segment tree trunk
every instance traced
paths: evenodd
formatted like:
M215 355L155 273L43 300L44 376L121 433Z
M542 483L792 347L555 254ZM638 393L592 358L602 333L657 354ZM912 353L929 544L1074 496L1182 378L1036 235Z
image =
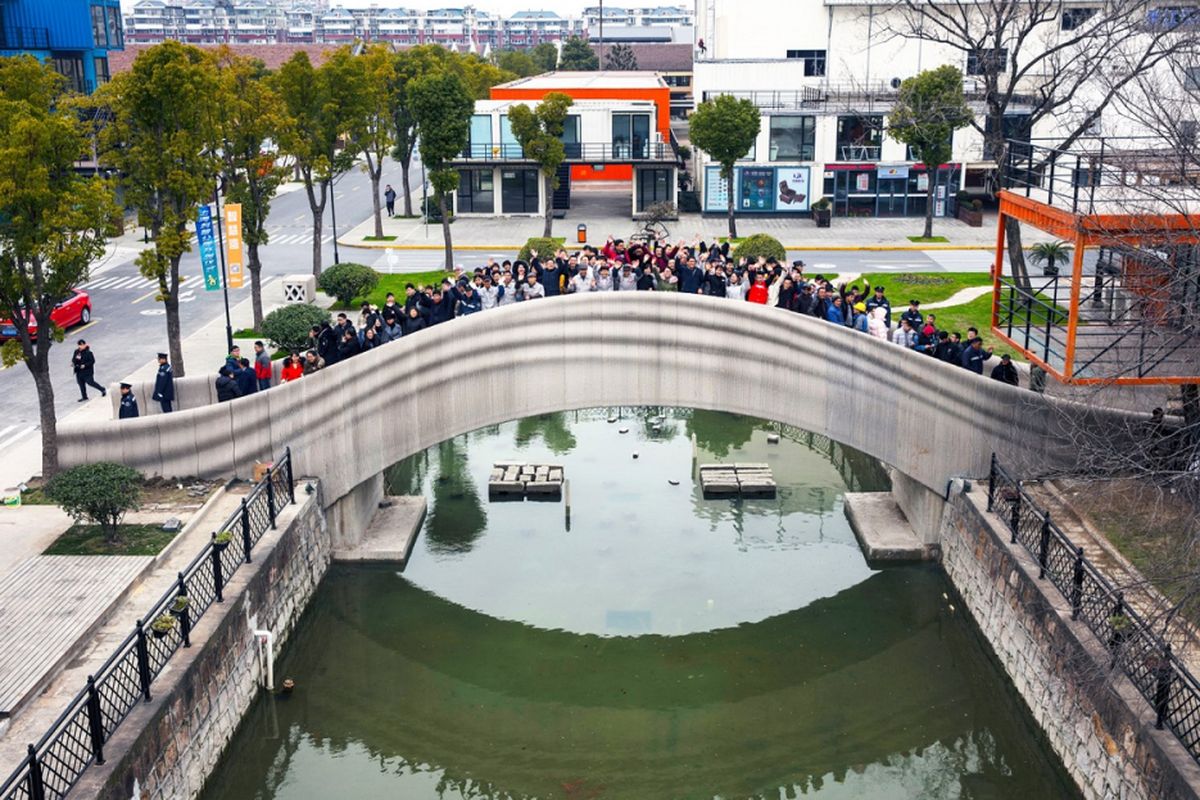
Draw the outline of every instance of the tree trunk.
M548 238L552 237L553 215L553 210L554 175L548 175L544 177L546 204L544 215L544 228L543 237Z
M727 193L727 211L729 236L731 240L730 245L733 246L732 240L737 237L734 209L734 192L732 184L732 169L730 169L730 174L726 181L728 190Z
M371 181L373 200L374 228L375 232L374 234L377 239L382 239L383 235L382 220L382 207L379 187L382 175L382 161L379 162L378 166L374 165L370 156L367 156L368 169Z
M1022 243L1022 237L1019 220L1008 218L1005 223L1008 255L1013 280L1017 287L1027 292L1032 292L1032 287Z
M306 174L304 179L306 192L313 217L313 275L319 278L322 270L322 235L323 213L326 204L328 183L322 181L319 199L313 185L311 174Z
M402 172L402 185L404 197L404 213L406 217L413 217L409 169L411 161L411 155L401 160Z
M927 204L923 237L926 239L932 238L933 234L934 196L936 171L928 176L926 200Z
M49 478L58 471L58 453L55 406L53 385L50 377L48 358L44 354L31 362L27 360L26 365L33 377L38 399L42 446L42 478Z
M445 246L445 269L449 272L453 271L453 255L449 216L446 205L445 196L440 190L435 192L441 217Z
M185 376L185 366L182 352L181 339L181 322L179 312L178 283L178 258L174 258L170 266L170 284L163 301L166 312L166 318L169 354L174 376L179 379Z
M251 287L253 314L254 321L253 326L255 330L261 329L264 314L261 291L261 263L258 250L259 246L256 242L248 245L249 256L247 265L251 278Z

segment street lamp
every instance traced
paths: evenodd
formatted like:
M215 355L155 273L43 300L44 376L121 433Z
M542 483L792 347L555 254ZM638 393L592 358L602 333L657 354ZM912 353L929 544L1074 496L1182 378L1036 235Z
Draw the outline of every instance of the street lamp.
M228 280L223 239L224 219L222 214L219 194L222 180L219 175L213 193L215 212L214 221L217 229L218 249L221 271L221 278L226 324L227 352L232 352L233 346L233 340L228 291Z
M333 234L333 241L334 259L335 265L340 263L339 257L338 244L336 213L336 187L337 177L330 181L330 194Z

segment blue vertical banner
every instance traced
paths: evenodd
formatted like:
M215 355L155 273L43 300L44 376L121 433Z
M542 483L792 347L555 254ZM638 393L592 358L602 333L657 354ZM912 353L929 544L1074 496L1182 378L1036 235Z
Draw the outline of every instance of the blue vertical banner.
M221 282L212 222L212 212L208 205L198 206L196 225L197 239L204 276L205 289L209 291L221 290Z

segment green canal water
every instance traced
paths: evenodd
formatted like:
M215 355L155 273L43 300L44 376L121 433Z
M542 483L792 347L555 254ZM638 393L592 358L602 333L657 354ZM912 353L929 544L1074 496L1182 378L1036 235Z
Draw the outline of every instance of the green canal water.
M204 790L204 800L356 798L599 798L923 798L1066 798L1078 795L935 567L872 569L865 564L842 511L843 493L887 489L887 476L871 458L820 437L741 416L689 410L629 409L554 414L483 429L441 444L390 469L389 490L426 495L430 511L407 568L331 567L275 669L296 681L293 695L257 699ZM563 465L570 484L570 510L561 502L489 502L485 483L493 462L516 459ZM774 500L704 500L693 478L695 463L769 462L781 489Z

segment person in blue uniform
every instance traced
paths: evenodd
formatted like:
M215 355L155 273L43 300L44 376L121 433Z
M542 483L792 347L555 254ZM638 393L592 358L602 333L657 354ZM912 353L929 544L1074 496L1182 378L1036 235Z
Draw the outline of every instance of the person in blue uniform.
M139 411L136 398L131 391L131 384L127 383L120 383L120 392L119 419L137 418L139 415Z
M173 372L168 360L168 354L159 352L157 356L159 364L152 399L159 402L163 413L171 413L174 397Z

